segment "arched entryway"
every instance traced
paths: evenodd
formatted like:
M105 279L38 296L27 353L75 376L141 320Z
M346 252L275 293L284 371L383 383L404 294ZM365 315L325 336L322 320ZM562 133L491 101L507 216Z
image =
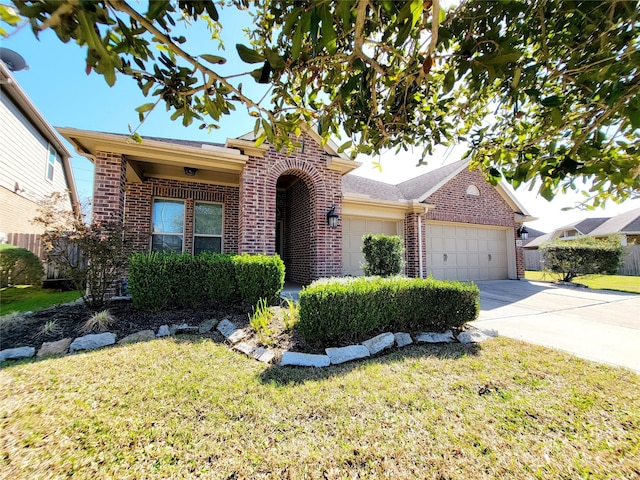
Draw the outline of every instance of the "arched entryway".
M286 280L303 284L309 284L312 279L312 254L314 242L313 213L313 196L312 185L304 173L296 171L285 172L278 178L276 186L276 251L284 261L286 270Z

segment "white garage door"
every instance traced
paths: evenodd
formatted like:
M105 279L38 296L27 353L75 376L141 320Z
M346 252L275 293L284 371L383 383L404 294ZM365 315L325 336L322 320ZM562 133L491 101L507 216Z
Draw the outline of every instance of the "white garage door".
M431 224L427 223L426 228L426 270L436 279L450 279L463 281L474 280L508 279L508 252L507 231L503 229L482 228L463 225Z
M362 248L363 244L362 237L367 233L394 235L399 235L402 230L402 222L385 220L378 220L354 217L343 217L343 251L342 255L343 275L349 275L358 276L363 275L362 265L364 262L364 257L362 253Z

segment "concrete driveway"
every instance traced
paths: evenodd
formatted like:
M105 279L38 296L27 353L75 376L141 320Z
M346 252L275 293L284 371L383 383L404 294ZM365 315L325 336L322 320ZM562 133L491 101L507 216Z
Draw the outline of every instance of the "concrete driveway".
M480 289L481 309L479 318L473 325L485 329L495 329L501 335L566 351L591 360L625 367L640 372L640 295L612 292L538 282L505 280L501 281L480 281L476 283Z

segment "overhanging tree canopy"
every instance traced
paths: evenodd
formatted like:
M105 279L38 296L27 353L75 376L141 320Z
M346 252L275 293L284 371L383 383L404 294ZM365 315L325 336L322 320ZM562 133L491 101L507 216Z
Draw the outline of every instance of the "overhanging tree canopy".
M592 181L593 205L609 198L623 200L640 192L640 26L637 1L583 1L537 0L466 1L445 13L438 0L238 1L154 1L142 7L122 0L70 1L49 0L13 1L17 15L0 6L1 19L12 25L27 17L35 33L51 27L62 41L74 40L87 47L87 71L96 71L112 86L118 73L135 78L143 94L153 100L138 107L141 119L162 102L175 120L180 118L185 126L197 122L201 128L213 127L236 106L244 106L254 118L258 142L267 140L279 148L290 148L303 123L315 123L322 137L343 137L343 148L352 154L377 152L391 147L424 146L425 155L446 142L468 141L473 162L481 164L491 180L504 177L515 186L536 179L543 197L550 199L556 191L582 188L576 180ZM237 45L232 53L253 66L250 75L258 82L272 85L266 99L249 98L240 85L246 78L220 75L219 65L226 61L218 47L221 9L236 9L240 13L255 16L247 45ZM209 50L186 51L186 37L174 33L176 24L182 20L207 23L213 36Z

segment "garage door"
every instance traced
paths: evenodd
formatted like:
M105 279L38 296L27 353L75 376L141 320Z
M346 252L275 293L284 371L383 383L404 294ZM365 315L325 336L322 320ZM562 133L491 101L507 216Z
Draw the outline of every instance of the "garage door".
M465 281L474 280L508 279L508 263L507 232L503 229L482 228L463 225L433 224L427 223L426 228L426 270L436 279L451 279Z
M351 275L356 276L363 275L362 265L364 261L362 250L363 243L362 238L364 234L369 233L392 235L398 235L402 230L402 222L383 220L378 220L354 217L343 217L343 252L342 257L343 275Z

